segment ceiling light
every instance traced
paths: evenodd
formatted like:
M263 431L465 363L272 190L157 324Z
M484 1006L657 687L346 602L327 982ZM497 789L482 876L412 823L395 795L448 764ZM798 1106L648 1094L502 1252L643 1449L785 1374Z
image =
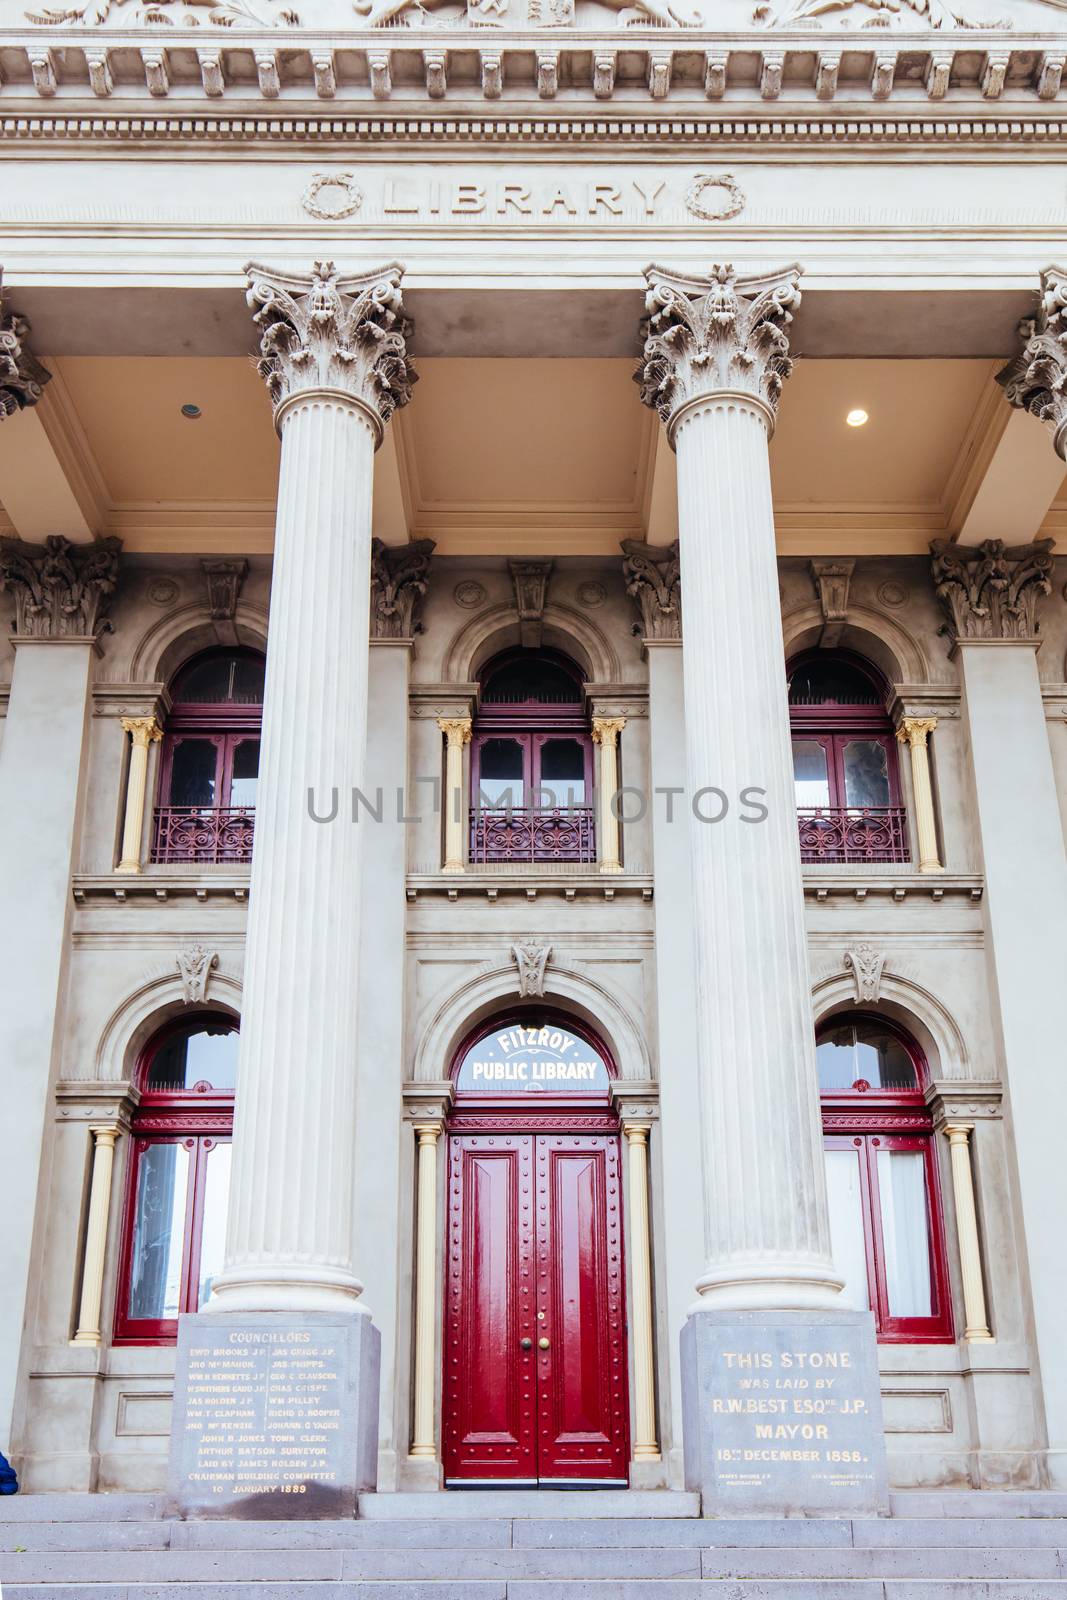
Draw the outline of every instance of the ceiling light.
M863 408L856 408L848 412L845 419L847 425L854 428L861 427L867 423L869 419L868 414Z
M203 415L200 407L193 403L182 404L180 410L183 417L190 420L197 420Z

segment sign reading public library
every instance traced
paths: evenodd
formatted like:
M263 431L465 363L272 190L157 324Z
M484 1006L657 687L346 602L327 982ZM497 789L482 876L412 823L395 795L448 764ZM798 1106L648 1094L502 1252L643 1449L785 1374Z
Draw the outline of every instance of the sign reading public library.
M309 1316L296 1321L282 1314L262 1314L253 1319L200 1313L180 1320L170 1483L185 1515L245 1515L263 1518L342 1515L355 1508L355 1491L363 1485L357 1454L361 1444L357 1424L360 1393L370 1385L363 1338L370 1334L370 1359L376 1373L377 1337L366 1316ZM377 1379L372 1382L376 1408Z
M456 1091L477 1094L549 1094L607 1095L610 1085L607 1066L597 1050L589 1042L559 1025L529 1026L517 1024L488 1033L467 1051L456 1075Z
M694 1314L686 1333L697 1341L697 1377L702 1488L717 1510L826 1511L879 1510L886 1502L886 1472L875 1340L868 1313L804 1313Z

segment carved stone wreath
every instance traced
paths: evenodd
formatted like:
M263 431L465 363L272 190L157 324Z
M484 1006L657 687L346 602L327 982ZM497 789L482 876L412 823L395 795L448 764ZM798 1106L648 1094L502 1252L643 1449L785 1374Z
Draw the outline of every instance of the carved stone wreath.
M685 190L684 203L690 213L707 221L728 220L740 214L748 201L732 174L727 173L711 174L698 173ZM718 204L705 199L708 190L724 191Z
M353 173L348 171L334 173L320 172L315 174L307 186L301 198L302 206L309 215L320 220L340 220L354 215L362 205L365 195L355 182ZM345 197L339 204L324 203L319 198L323 191L332 188L343 190Z

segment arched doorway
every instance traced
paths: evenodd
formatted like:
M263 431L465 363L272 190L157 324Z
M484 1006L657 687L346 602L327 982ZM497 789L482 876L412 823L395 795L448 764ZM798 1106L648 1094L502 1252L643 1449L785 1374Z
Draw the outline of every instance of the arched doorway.
M615 1068L605 1047L585 1025L546 1009L520 1011L484 1023L463 1042L452 1065L457 1100L449 1120L443 1399L443 1458L446 1484L626 1484L629 1455L629 1421L620 1135L609 1092Z

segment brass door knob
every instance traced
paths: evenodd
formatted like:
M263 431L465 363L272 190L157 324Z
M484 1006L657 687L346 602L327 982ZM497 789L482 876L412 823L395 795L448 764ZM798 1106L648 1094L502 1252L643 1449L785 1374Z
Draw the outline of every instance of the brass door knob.
M530 1337L523 1337L520 1341L520 1348L525 1351L532 1349L533 1342Z
M539 1348L542 1350L548 1350L550 1347L550 1340L546 1337L541 1337L538 1342Z

